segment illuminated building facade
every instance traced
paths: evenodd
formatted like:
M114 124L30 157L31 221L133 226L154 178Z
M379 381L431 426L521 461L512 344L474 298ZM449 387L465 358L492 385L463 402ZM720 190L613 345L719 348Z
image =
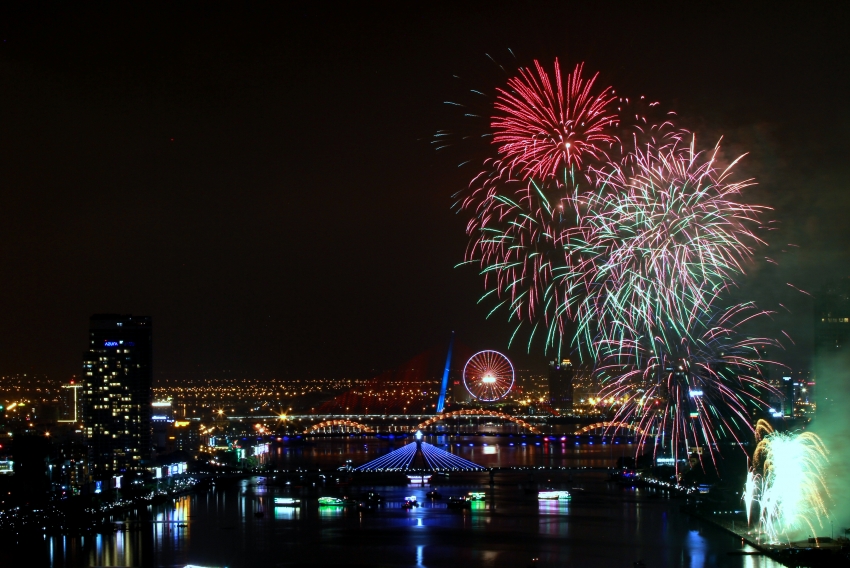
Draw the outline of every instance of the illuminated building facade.
M175 420L170 424L167 432L166 449L166 453L171 453L177 451L197 452L200 444L200 437L198 425L188 420Z
M90 322L90 347L84 358L84 423L90 454L91 475L99 480L128 472L139 471L151 455L152 342L151 317L124 315L102 314L92 316Z
M564 359L560 361L550 361L548 382L549 388L549 403L552 408L560 413L572 413L573 409L573 400L574 396L573 387L573 376L574 372L572 364L569 359Z

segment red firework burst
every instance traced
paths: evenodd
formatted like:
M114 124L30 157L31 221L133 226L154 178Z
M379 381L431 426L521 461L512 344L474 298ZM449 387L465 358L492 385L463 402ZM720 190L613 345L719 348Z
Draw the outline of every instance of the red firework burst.
M599 157L603 152L603 146L609 146L617 140L612 128L617 126L618 116L613 104L616 98L610 86L596 92L593 88L598 74L587 80L582 78L583 64L578 64L572 73L567 75L563 81L557 58L554 65L554 81L538 61L534 62L536 70L521 68L518 75L508 80L508 89L500 89L494 106L496 113L491 122L498 150L504 157L503 163L512 168L519 168L525 177L547 178L555 175L562 166L580 166L587 156Z

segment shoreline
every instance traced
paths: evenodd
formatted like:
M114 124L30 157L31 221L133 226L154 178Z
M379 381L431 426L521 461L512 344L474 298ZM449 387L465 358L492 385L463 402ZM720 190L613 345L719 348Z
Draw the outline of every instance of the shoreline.
M788 544L772 545L761 543L753 539L751 531L741 532L733 526L736 521L724 522L729 519L719 519L708 516L688 506L683 506L682 511L691 516L720 529L738 538L758 551L755 555L764 555L781 564L790 568L801 566L828 566L833 567L850 566L850 560L839 556L844 546L830 537L814 537L815 542L807 541L792 542ZM798 554L797 551L804 551L804 554ZM829 539L826 542L819 539Z

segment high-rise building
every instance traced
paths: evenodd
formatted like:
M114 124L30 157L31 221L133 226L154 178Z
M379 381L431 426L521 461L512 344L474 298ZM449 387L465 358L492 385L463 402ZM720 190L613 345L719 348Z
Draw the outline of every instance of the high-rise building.
M784 417L792 417L794 414L794 402L796 397L795 388L795 384L792 377L787 375L782 377L781 388L783 397L782 400L781 412Z
M814 349L816 358L840 351L850 340L850 279L842 279L824 288L820 293L815 296L814 307Z
M142 470L143 462L151 458L152 343L151 318L127 315L99 314L90 317L90 350L84 355L84 385L83 389L84 422L91 459L89 472L97 480L103 480L129 472Z
M571 413L573 409L573 376L574 372L572 364L569 359L564 359L560 361L550 361L549 368L549 403L552 408L560 413Z
M174 424L172 400L161 400L152 402L152 414L151 418L152 426L152 446L157 454L163 453L167 450L168 430Z

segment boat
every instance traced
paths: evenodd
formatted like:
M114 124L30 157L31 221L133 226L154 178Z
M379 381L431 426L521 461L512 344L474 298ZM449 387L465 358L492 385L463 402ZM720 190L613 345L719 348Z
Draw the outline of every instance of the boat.
M427 498L433 500L437 500L442 498L442 495L436 490L432 490L425 494Z
M485 493L483 492L469 492L468 495L468 499L471 501L480 501L485 499Z
M341 506L356 505L359 503L355 500L347 498L325 497L319 497L318 502L319 506Z
M420 503L417 501L417 497L415 495L413 496L406 496L405 499L405 505L409 504L411 506L406 508L412 508L419 507Z
M274 504L277 506L287 506L292 507L301 505L301 500L297 498L287 497L274 497Z
M410 484L416 484L423 485L429 483L430 479L431 479L432 475L407 475Z
M557 500L562 501L571 499L571 496L569 492L564 490L544 490L538 492L538 500Z

